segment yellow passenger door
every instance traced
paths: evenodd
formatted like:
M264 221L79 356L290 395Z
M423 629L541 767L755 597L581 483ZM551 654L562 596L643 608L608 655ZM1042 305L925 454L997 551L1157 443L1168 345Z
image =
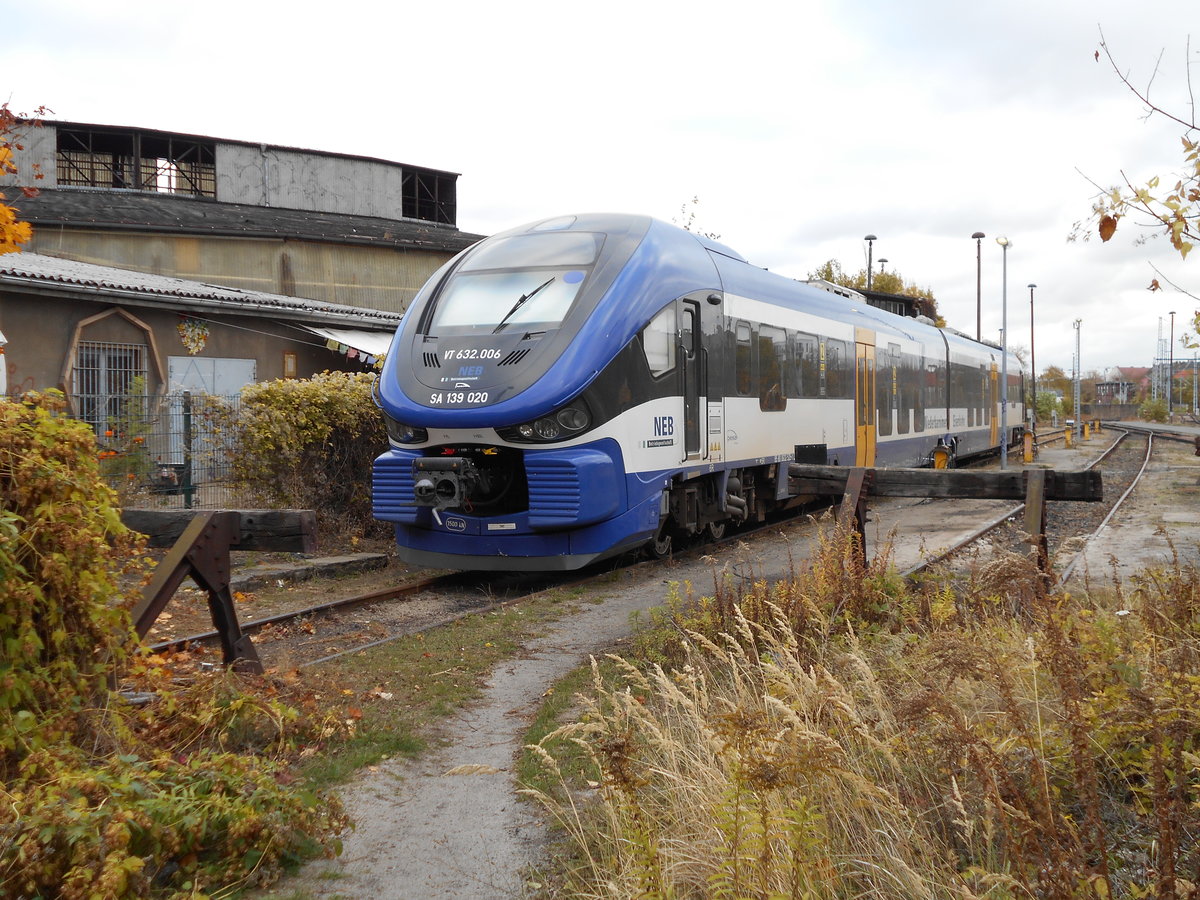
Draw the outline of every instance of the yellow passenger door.
M996 364L992 363L990 372L988 405L991 411L990 446L994 447L998 446L1001 423L999 405L999 374Z
M856 408L856 466L865 467L874 466L876 450L875 353L875 335L868 330L856 328L855 404Z

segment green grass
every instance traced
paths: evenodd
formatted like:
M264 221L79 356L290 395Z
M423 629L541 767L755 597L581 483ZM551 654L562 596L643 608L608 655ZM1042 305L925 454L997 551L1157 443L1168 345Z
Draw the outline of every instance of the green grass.
M428 732L435 723L481 697L484 680L497 663L516 654L525 641L539 634L545 626L575 609L571 591L549 591L524 600L467 616L450 624L405 637L344 657L310 672L307 678L320 683L323 696L319 699L332 716L351 724L350 733L332 736L324 747L301 764L301 774L314 788L342 784L362 768L394 756L417 756L426 749Z
M578 715L577 694L592 692L593 672L590 665L583 665L573 670L553 685L543 697L543 701L522 742L527 746L539 743L555 730ZM580 783L598 778L599 772L582 753L572 753L566 740L554 739L544 745L560 762L569 783ZM559 788L551 783L544 768L531 753L523 751L517 763L517 780L524 786L551 794ZM608 660L598 662L602 683L613 683L616 678L614 666Z

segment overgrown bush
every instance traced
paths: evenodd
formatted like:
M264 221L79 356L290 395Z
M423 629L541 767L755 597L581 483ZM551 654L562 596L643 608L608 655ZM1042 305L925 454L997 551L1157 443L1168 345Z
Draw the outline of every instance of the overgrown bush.
M19 401L0 399L0 768L5 784L0 810L0 897L122 898L154 895L200 897L209 886L270 881L286 860L318 848L345 824L337 806L291 787L281 760L313 723L271 696L277 689L267 683L258 695L229 674L182 680L166 660L149 655L137 643L128 614L140 586L136 575L147 567L138 536L123 527L113 493L101 480L93 434L87 425L61 415L62 395L30 395ZM133 689L144 703L129 703Z
M251 385L244 389L240 411L235 422L233 469L236 478L261 502L274 506L315 509L327 528L365 532L380 529L371 516L371 474L374 458L388 446L383 417L371 398L374 375L325 371L308 379L283 379Z
M642 643L671 666L621 661L626 677L615 687L597 678L580 721L556 731L534 749L552 772L559 764L543 747L578 747L602 775L592 789L537 794L568 831L578 850L564 892L587 897L692 897L1163 898L1195 898L1200 857L1200 571L1177 561L1100 600L1044 591L1033 564L1009 556L986 563L983 575L960 585L934 581L917 590L865 579L863 587L838 594L827 589L842 580L848 536L829 539L816 560L784 585L754 584L732 600L729 584L718 579L715 598L679 601L660 629L675 636Z
M1161 423L1166 422L1168 417L1167 402L1162 398L1146 399L1139 407L1139 416L1144 420L1152 422Z

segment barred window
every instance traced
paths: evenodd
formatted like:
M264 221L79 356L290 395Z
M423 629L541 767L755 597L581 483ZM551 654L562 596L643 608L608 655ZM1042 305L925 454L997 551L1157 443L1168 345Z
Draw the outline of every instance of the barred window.
M79 417L90 424L102 437L113 421L121 418L129 401L135 394L144 395L147 391L147 369L148 347L144 344L81 341L78 346L73 378L74 394L79 407Z

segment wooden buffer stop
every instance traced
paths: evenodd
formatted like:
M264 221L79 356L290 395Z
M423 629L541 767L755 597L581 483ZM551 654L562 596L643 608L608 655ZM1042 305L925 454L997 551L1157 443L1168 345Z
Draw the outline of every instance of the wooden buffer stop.
M222 645L224 664L261 675L262 665L249 636L242 632L232 601L230 551L247 550L312 553L316 548L315 512L311 510L155 510L123 509L122 520L128 528L148 535L150 547L171 547L165 558L159 563L132 614L137 636L143 638L187 576L208 593L208 603L214 626Z
M852 518L862 554L866 554L865 522L868 495L941 499L982 499L1023 500L1025 504L1024 528L1036 550L1039 568L1044 576L1049 576L1049 558L1046 534L1046 501L1072 501L1095 502L1102 500L1102 479L1100 470L1060 471L1041 468L997 471L950 469L885 468L879 469L791 463L788 467L789 491L843 497L838 515L844 522Z

